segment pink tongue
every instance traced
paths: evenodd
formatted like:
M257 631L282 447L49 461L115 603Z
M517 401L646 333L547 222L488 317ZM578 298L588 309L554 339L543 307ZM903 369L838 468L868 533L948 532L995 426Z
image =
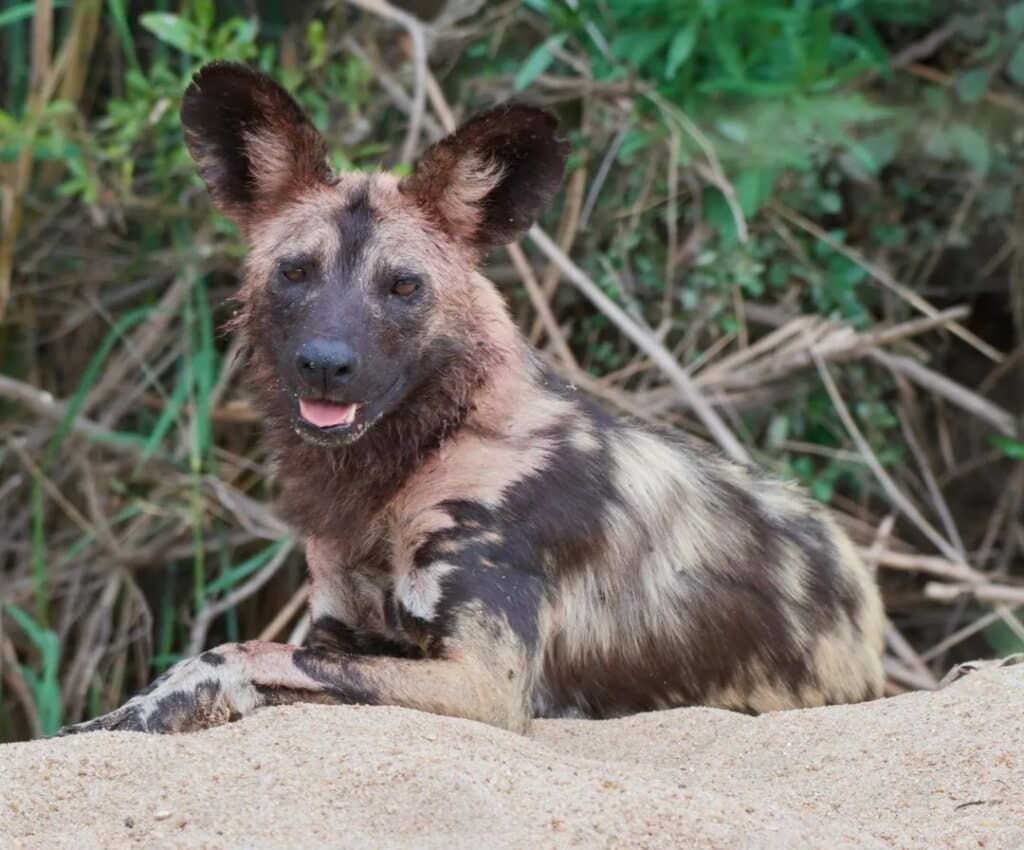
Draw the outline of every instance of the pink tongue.
M342 424L349 424L354 420L357 404L336 404L328 402L300 399L299 404L300 413L304 419L321 428L326 428Z

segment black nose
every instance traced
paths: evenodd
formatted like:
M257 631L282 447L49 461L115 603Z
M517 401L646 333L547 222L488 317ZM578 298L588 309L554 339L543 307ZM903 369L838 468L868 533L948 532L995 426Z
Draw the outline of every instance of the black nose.
M301 378L311 389L329 393L345 385L354 373L357 365L356 353L344 342L325 339L315 339L303 344L299 349L296 356L296 365Z

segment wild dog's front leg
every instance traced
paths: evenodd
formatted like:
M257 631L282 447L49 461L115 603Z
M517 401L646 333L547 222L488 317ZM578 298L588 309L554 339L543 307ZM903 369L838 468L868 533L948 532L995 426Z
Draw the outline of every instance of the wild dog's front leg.
M94 720L63 729L61 735L103 730L166 733L196 731L235 720L262 706L306 702L341 704L396 705L436 713L463 717L517 730L524 729L528 721L523 683L525 671L517 658L507 658L505 677L497 675L492 665L482 664L467 655L425 660L411 660L380 656L356 656L328 650L270 643L228 644L177 665L147 690L115 711Z
M465 571L444 586L445 601L430 619L413 617L433 647L434 657L420 660L381 656L355 655L322 647L304 647L262 642L227 644L177 664L145 691L112 713L63 731L69 733L99 730L147 731L160 733L194 731L234 720L262 706L298 702L384 704L473 719L514 730L524 730L530 718L531 641L523 639L533 630L537 610L520 595L508 593L509 574L482 579L478 571ZM520 606L514 609L504 607L515 600Z
M349 655L318 648L295 649L288 655L270 656L260 664L253 681L262 706L296 702L352 703L400 706L438 714L471 719L523 732L529 721L529 661L523 647L486 616L477 619L474 612L462 619L458 632L447 641L440 657L414 660L384 656Z

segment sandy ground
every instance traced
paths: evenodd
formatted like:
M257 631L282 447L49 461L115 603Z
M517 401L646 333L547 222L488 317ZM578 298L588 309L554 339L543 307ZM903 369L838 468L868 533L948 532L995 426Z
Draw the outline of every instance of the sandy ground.
M232 848L405 847L503 847L852 848L1024 848L1024 665L975 673L947 689L861 705L748 717L707 709L686 709L608 721L543 721L526 738L465 721L388 708L302 706L268 709L236 724L194 735L165 737L102 733L0 747L0 848L228 847Z

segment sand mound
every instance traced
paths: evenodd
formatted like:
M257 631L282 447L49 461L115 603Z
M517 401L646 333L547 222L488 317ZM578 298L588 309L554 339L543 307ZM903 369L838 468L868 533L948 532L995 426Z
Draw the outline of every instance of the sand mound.
M17 847L475 847L544 847L857 848L1024 847L1024 665L975 673L947 689L861 705L748 717L707 709L684 709L604 722L543 721L525 738L469 722L389 708L299 706L265 710L237 724L189 736L152 737L127 733L86 735L0 747L0 848Z

